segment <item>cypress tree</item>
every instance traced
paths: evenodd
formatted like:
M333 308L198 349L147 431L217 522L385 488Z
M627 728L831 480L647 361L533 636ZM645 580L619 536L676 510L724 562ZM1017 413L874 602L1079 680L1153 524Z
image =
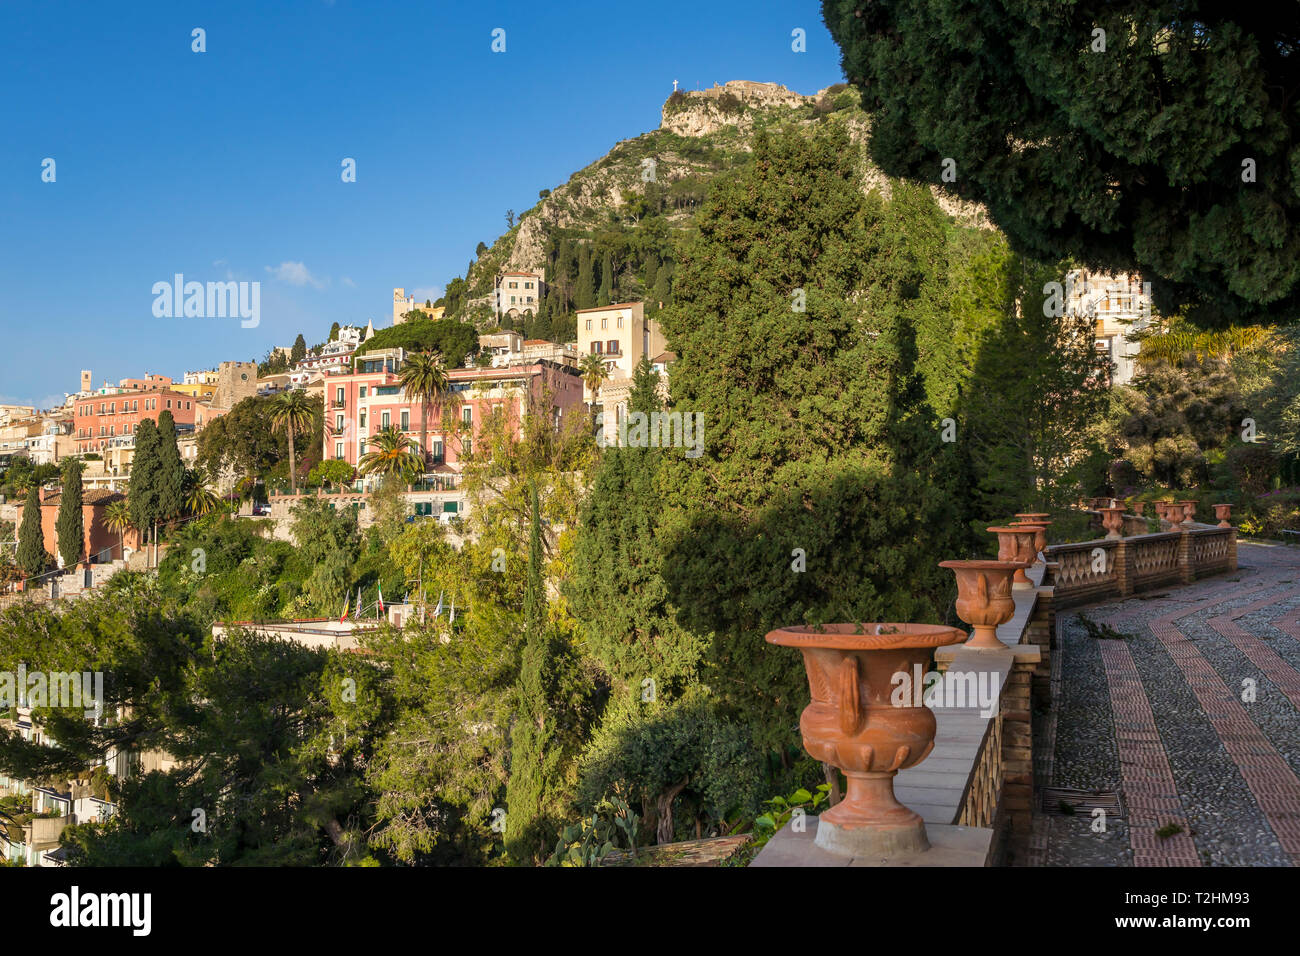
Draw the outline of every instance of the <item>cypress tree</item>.
M303 335L299 332L291 348L290 355L290 360L292 364L296 364L305 358L307 350L305 339Z
M654 687L650 699L668 702L677 699L698 676L709 642L678 625L662 575L664 552L662 543L664 511L658 485L664 457L674 453L653 447L608 447L603 453L583 509L574 550L573 576L567 592L588 647L612 677L617 696L627 703L644 698L646 687ZM635 369L628 411L649 414L662 410L658 376L644 357Z
M160 471L161 467L158 430L155 421L145 418L136 426L134 455L132 461L128 489L128 503L133 525L147 535L162 517L159 501Z
M56 522L57 544L65 568L72 569L81 561L84 545L82 466L76 459L68 459L64 466L59 509Z
M574 295L575 307L580 310L593 307L597 304L596 300L591 249L584 243L580 246L578 275Z
M1300 127L1291 92L1300 78L1293 10L1281 18L1254 4L1170 3L1159 0L1061 4L936 0L920 8L910 0L822 0L824 22L843 52L843 72L862 93L862 107L872 116L871 155L885 173L932 184L986 206L1017 252L1054 261L1059 257L1141 272L1166 315L1184 302L1253 318L1294 315L1300 300L1300 239L1288 225L1300 217L1300 169L1293 149Z
M597 305L606 306L613 302L613 274L611 254L608 250L604 254L601 267L601 282Z
M19 567L29 576L41 574L45 571L48 563L48 557L44 548L39 499L39 486L34 482L25 501L20 524L16 560Z
M170 411L164 410L159 416L157 424L158 448L158 504L160 520L170 520L182 514L184 498L184 467L179 451L174 420Z
M672 261L664 261L659 267L654 282L652 292L652 299L657 309L661 302L664 307L671 305L672 291Z
M507 820L506 849L515 862L525 864L535 861L546 848L545 820L547 799L556 782L560 760L559 747L551 747L556 728L548 703L547 690L553 669L551 637L547 624L547 606L542 574L543 559L538 489L534 483L531 489L531 519L527 576L524 597L524 643L517 689L519 704L511 736L510 770L507 785Z
M943 246L900 255L886 213L892 201L861 192L847 135L837 128L756 136L753 163L714 189L672 279L673 304L658 315L670 348L679 356L671 377L674 410L701 415L705 430L700 457L665 456L658 484L668 512L662 521L683 530L670 538L662 572L680 624L698 635L713 634L707 671L728 677L711 683L724 706L752 729L758 745L780 754L798 744L793 729L809 692L792 659L773 655L761 635L778 621L929 621L941 618L950 600L951 581L937 566L938 556L970 553L965 495L943 459L955 450L940 441L939 419L927 397L916 328L930 288L947 270ZM930 216L941 233L944 215L931 199ZM793 309L796 289L805 291L804 312ZM755 340L771 349L757 358Z

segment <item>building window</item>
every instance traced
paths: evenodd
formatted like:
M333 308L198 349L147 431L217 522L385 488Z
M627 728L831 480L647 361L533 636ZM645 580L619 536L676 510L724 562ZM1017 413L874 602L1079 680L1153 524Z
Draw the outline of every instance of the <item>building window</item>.
M442 440L434 440L432 443L432 456L434 465L442 464L444 461L444 449Z
M622 315L619 315L617 319L617 327L621 329L624 324L624 319Z
M618 354L620 350L618 340L609 340L608 345L608 352L611 354Z
M598 340L591 341L591 354L602 354L603 348L603 343Z
M381 428L386 429L390 427L390 412L384 410L381 414Z
M367 419L367 415L366 411L361 411L359 418L359 424L361 429L364 430L366 426Z
M400 413L400 427L402 431L409 431L410 427L409 422L409 410L402 410Z
M462 409L462 421L463 425L468 426L472 425L472 406L465 405Z
M335 445L335 455L336 459L341 459L344 457L344 453L343 442L339 441Z
M367 397L367 386L363 385L359 387L359 397L363 399Z
M592 330L592 320L588 318L585 322L585 328L588 332Z
M344 387L340 386L336 388L336 402L341 405L344 401Z
M472 439L466 437L463 442L463 451L464 457L469 458L472 454Z
M344 415L340 413L336 415L336 431L342 432L344 425Z
M608 318L601 318L601 326L602 330L607 329L608 327Z

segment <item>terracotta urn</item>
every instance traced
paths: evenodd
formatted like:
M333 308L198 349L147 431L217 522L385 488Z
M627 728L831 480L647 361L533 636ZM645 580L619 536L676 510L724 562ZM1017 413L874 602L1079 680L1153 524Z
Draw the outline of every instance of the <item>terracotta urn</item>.
M1003 650L1006 646L997 638L996 628L1014 616L1013 579L1014 573L1027 567L1023 562L983 560L952 560L941 562L939 566L953 570L958 583L957 615L975 629L965 646L970 648Z
M1213 505L1215 512L1215 517L1219 520L1218 527L1223 528L1228 528L1232 527L1229 520L1231 516L1231 509L1232 505L1229 503L1217 503Z
M909 623L885 624L829 624L819 629L803 626L778 629L765 635L768 643L801 649L812 699L799 717L804 747L810 756L840 768L849 780L844 800L820 814L815 844L833 853L879 859L923 851L929 847L922 817L898 802L892 789L897 772L920 763L933 748L936 725L935 714L921 701L921 692L897 694L900 673L910 681L927 670L936 647L962 642L966 635L957 628Z
M1135 515L1142 517L1146 503L1146 502L1139 500L1131 501L1131 506Z
M1041 531L1034 532L1034 561L1036 562L1039 556L1048 545L1048 525L1053 522L1041 522L1041 520L1033 520L1029 518L1022 518L1016 522L1011 522L1007 527L1012 528L1041 528Z
M1011 523L1011 527L1017 527L1031 525L1042 526L1043 530L1036 534L1034 547L1036 552L1034 560L1036 561L1038 554L1043 553L1047 545L1046 528L1052 523L1049 519L1049 515L1042 513L1019 513L1014 516L1019 520Z
M1111 506L1100 509L1103 514L1103 526L1107 531L1106 539L1115 539L1122 538L1124 508L1116 506Z
M1161 500L1153 503L1161 523L1161 529L1168 530L1174 523L1170 513L1173 503L1167 501Z
M987 531L998 534L998 561L1022 563L1023 567L1016 570L1013 585L1015 589L1033 588L1033 583L1025 573L1024 569L1032 565L1035 559L1036 551L1035 545L1039 532L1046 532L1043 525L1012 525L1004 527L987 527Z
M1196 501L1187 500L1178 502L1177 505L1181 506L1182 518L1182 527L1189 530L1195 522L1195 515L1197 503Z

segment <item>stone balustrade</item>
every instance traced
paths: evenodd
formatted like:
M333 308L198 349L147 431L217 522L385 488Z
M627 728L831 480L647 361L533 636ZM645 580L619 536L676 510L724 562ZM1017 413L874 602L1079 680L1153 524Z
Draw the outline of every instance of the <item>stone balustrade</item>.
M1207 575L1235 571L1237 567L1237 529L1203 526L1158 533L1049 546L1044 552L1048 564L1043 584L1054 589L1054 606L1067 607L1135 593L1172 584L1188 583Z

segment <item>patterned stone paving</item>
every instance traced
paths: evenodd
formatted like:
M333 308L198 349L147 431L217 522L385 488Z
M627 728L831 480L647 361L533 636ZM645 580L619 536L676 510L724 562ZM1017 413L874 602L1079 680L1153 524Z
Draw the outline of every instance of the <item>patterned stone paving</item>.
M1054 750L1037 762L1039 787L1051 785L1122 792L1127 819L1107 821L1105 832L1095 832L1093 818L1037 814L1031 861L1052 865L1196 866L1201 865L1300 865L1300 549L1240 544L1239 572L1136 598L1064 612L1058 622L1058 649L1053 664L1061 673L1052 711L1036 717L1036 745L1054 728ZM1078 621L1080 613L1127 636L1121 640L1093 639Z

